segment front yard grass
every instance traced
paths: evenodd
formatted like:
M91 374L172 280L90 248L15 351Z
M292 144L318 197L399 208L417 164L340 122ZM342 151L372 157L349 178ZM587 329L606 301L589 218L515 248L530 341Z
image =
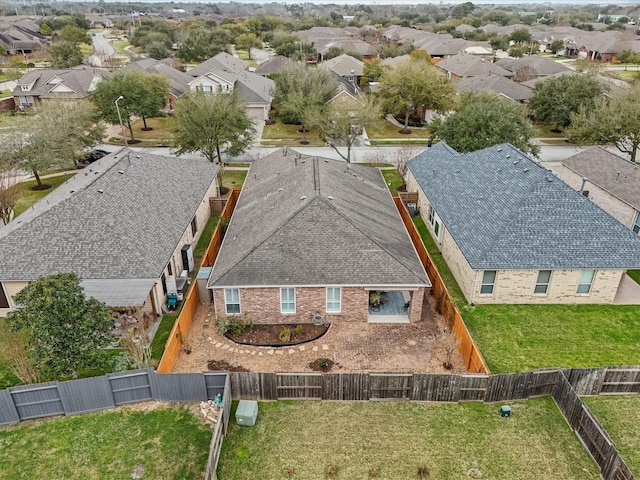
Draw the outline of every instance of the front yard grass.
M627 273L631 279L633 279L636 283L640 284L640 270L628 270Z
M261 145L269 145L282 146L286 145L297 146L301 146L300 141L304 138L302 133L297 130L301 129L300 125L284 124L278 117L275 124L271 125L265 125L261 139ZM318 136L312 129L305 134L309 145L323 145Z
M137 139L152 139L159 140L163 142L169 143L172 137L170 126L171 119L168 117L156 117L152 118L147 118L146 121L148 127L152 128L152 130L145 131L141 130L144 126L142 119L138 119L133 123L134 137ZM128 135L129 132L125 125L125 131ZM126 139L129 140L130 136Z
M211 438L211 430L185 408L164 406L147 412L140 407L124 408L112 411L27 422L12 426L0 427L0 470L4 480L17 480L26 478L87 479L118 479L131 478L135 465L141 465L144 469L143 480L158 479L190 480L203 477Z
M260 403L256 427L241 427L231 422L223 446L218 469L219 478L226 480L262 479L267 480L289 478L310 480L339 479L416 479L418 465L424 465L430 471L429 480L448 480L478 478L469 474L475 468L485 479L599 479L599 472L549 397L526 401L511 402L512 417L500 418L498 404L467 403L453 404L399 402L327 402L313 401ZM332 466L337 470L336 476L325 473Z
M30 190L38 183L34 180L30 180L19 184L19 196L14 209L15 217L16 217L28 209L37 202L65 182L73 174L63 175L42 179L43 184L51 185L51 188L46 190Z
M596 416L616 445L618 451L629 467L636 475L640 474L640 395L629 394L631 395L605 395L594 397L587 397L581 398Z
M561 130L559 131L553 131L556 129L556 125L547 124L534 124L532 137L537 138L565 138L565 132Z
M398 126L381 117L375 124L366 129L367 134L370 139L400 139L408 141L414 139L425 139L432 138L431 132L425 128L415 128L409 127L411 134L402 134L398 132L404 127L398 127Z
M472 336L477 343L492 373L501 373L525 371L538 368L557 367L575 368L614 365L640 365L640 317L637 306L629 305L481 305L463 309L462 315Z

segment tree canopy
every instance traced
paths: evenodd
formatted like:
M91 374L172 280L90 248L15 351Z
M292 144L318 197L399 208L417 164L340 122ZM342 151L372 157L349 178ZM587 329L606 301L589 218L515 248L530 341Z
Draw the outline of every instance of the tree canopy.
M535 119L553 124L558 128L567 128L571 123L571 114L578 112L581 108L592 109L597 98L603 94L605 89L595 76L586 74L578 74L572 75L566 74L546 79L535 84L533 96L529 100L529 107Z
M526 112L522 107L505 98L498 97L489 93L477 93L467 92L462 95L453 113L445 117L437 116L429 126L435 136L445 141L456 150L464 153L478 150L502 143L510 143L524 152L537 155L538 147L530 143L532 128L526 117Z
M222 153L227 153L233 156L241 155L250 145L256 132L253 122L247 114L245 104L235 92L230 94L210 94L202 92L192 92L177 100L172 118L173 142L177 156L186 153L199 152L212 162L222 163Z
M416 108L423 107L441 112L446 110L449 106L454 93L454 89L450 81L429 62L422 59L410 60L401 63L391 70L385 70L380 78L378 95L382 102L384 113L402 114L405 120L404 125L404 131L408 131L408 124L409 118Z
M36 365L45 376L53 379L69 376L76 378L80 369L101 365L104 358L104 348L110 339L113 326L110 309L102 302L85 296L78 277L73 273L63 273L41 278L32 282L15 296L15 302L22 307L10 312L7 317L7 322L13 331L26 330L28 334L27 346Z
M166 104L166 99L169 89L169 81L161 75L151 75L142 71L130 70L117 72L112 76L101 81L97 85L91 96L93 101L97 106L103 118L112 124L119 124L118 110L119 107L122 120L129 128L131 140L135 140L133 130L130 121L130 116L135 115L143 118L143 122L146 128L146 118L158 115ZM115 102L120 96L124 97L118 103L117 109Z
M629 88L615 94L610 98L602 96L596 101L593 107L582 107L579 112L572 114L571 125L567 132L569 139L575 143L584 144L599 144L615 146L619 151L630 155L631 161L636 162L637 154L640 143L640 83L636 83Z

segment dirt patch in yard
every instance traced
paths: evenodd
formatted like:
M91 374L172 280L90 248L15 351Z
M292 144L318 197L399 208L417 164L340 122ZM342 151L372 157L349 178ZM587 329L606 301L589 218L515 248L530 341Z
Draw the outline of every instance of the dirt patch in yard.
M259 325L246 326L239 334L235 335L229 332L224 336L237 343L243 345L280 347L298 345L318 339L324 335L329 328L330 324L319 325L307 324L257 324Z

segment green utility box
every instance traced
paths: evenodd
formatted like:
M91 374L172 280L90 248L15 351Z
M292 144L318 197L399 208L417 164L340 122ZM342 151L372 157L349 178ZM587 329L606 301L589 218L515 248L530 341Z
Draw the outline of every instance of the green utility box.
M504 405L506 406L501 406L500 411L501 418L502 417L509 417L511 413L511 409L510 406Z
M235 414L236 418L236 424L243 426L254 426L257 418L258 412L258 405L257 401L245 400L240 400Z

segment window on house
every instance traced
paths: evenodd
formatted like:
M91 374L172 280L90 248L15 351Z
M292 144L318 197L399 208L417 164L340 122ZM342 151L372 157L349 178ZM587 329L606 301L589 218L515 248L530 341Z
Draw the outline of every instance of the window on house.
M482 281L480 292L482 294L493 294L496 276L496 271L484 271Z
M295 288L280 288L281 313L295 313L296 311L295 292Z
M212 93L213 90L211 85L198 85L200 86L196 86L196 90L205 93Z
M580 294L586 294L590 293L590 292L595 274L595 270L583 270L578 284L577 293Z
M191 230L192 236L195 236L197 232L198 228L197 227L197 218L194 216L191 223Z
M2 283L0 283L0 308L10 308L9 301L8 303L8 298L5 292L4 287Z
M441 240L439 236L441 227L441 223L440 219L435 211L431 205L429 208L429 222L432 226L434 235L436 239Z
M240 314L240 309L239 288L227 288L224 290L225 302L225 312L228 314Z
M535 294L546 294L549 286L551 274L551 270L539 270L538 275L534 291Z
M429 208L429 222L432 226L434 225L435 215L435 211L431 205Z
M326 290L326 312L331 313L339 313L341 310L341 287L328 287Z
M171 261L170 261L167 266L168 273L169 275L173 275L173 271Z
M633 227L633 231L636 233L640 234L640 212L636 215L636 219Z

